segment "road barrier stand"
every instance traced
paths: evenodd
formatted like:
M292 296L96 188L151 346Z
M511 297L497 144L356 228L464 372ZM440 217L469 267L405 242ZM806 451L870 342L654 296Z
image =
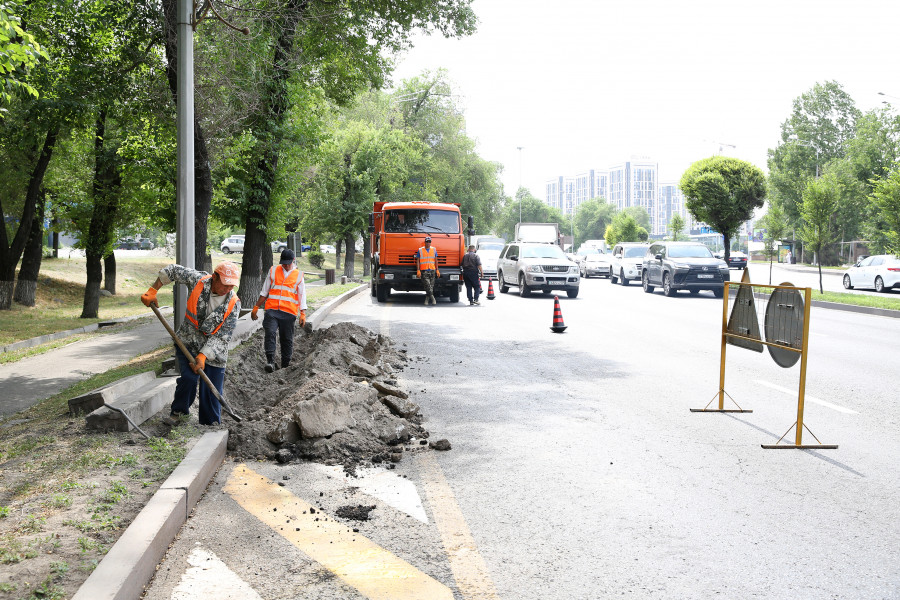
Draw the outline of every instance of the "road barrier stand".
M762 353L765 346L775 363L784 368L790 368L800 360L800 368L797 419L775 444L761 446L766 449L838 449L837 445L822 444L803 421L808 347L811 291L810 287L800 288L786 282L780 285L754 284L750 282L749 271L745 268L740 282L724 282L719 391L703 409L689 409L693 412L753 412L742 408L725 390L726 348L728 344ZM802 444L802 434L804 429L811 434L818 444ZM780 442L795 428L795 443L787 445ZM730 399L738 409L724 409L725 395ZM718 395L718 409L709 407ZM762 329L759 322L759 313L765 315ZM731 285L737 286L737 290L732 300Z

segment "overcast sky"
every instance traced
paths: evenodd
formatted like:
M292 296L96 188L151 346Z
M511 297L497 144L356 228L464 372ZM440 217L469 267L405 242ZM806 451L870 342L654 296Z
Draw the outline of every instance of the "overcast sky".
M789 116L793 100L818 82L838 81L864 112L888 100L900 108L900 3L896 0L756 0L752 2L729 0L475 0L473 7L479 19L478 33L462 40L446 40L439 36L416 38L416 46L399 61L395 82L440 67L446 68L465 109L468 134L477 140L480 156L504 164L502 179L506 194L513 195L520 182L542 199L546 179L611 165L637 156L658 161L661 182L676 181L693 161L716 154L722 142L722 153L744 159L766 170L766 151L777 144L780 124Z

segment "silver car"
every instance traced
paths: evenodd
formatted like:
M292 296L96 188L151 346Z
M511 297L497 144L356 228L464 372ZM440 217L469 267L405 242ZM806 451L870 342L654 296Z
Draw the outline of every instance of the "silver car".
M542 243L519 242L507 244L498 261L498 279L501 293L507 293L510 286L517 286L521 296L526 297L533 291L541 291L547 295L554 290L564 290L570 299L578 296L580 280L579 267L568 259L560 247L554 244Z
M593 275L605 277L610 277L610 255L601 252L596 253L587 254L582 257L579 263L582 278L588 278Z
M631 280L635 280L640 281L643 258L647 251L650 245L646 243L624 242L615 245L611 255L610 266L611 272L610 279L611 283L619 283L624 286Z

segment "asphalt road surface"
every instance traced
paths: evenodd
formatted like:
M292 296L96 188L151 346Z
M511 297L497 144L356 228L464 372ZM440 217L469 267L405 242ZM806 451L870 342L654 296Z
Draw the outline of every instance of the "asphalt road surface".
M590 278L577 299L559 298L567 332L552 334L553 297L501 294L477 308L441 299L437 306L422 306L422 294L396 294L384 305L365 293L339 307L324 324L348 319L391 336L409 350L410 365L398 378L421 408L433 438L448 438L454 449L405 458L394 472L376 471L356 481L320 465L226 464L163 563L146 598L422 598L555 600L610 598L706 598L863 599L900 597L900 476L896 467L900 438L893 380L900 360L900 320L812 308L803 443L839 444L836 450L761 449L789 432L783 443L793 443L800 367L779 368L768 355L728 346L725 391L749 413L692 414L718 396L722 302L708 293L672 297ZM369 521L353 524L334 518L335 509L348 503L376 505ZM323 521L309 522L310 506Z

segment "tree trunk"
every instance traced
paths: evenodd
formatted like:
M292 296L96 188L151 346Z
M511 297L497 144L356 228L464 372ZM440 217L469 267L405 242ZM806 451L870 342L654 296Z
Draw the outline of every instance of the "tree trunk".
M102 288L114 295L116 294L116 279L117 265L114 252L111 252L103 258L104 266L104 275L103 280L105 286Z
M208 235L208 222L213 190L208 148L204 132L200 125L201 119L195 107L194 114L194 162L195 180L194 184L195 218L195 268L212 273L211 255L207 247ZM173 100L177 103L177 8L178 0L163 0L162 4L165 18L165 33L166 73Z
M355 267L355 235L352 233L348 233L345 239L346 253L344 275L349 279L353 278Z
M43 226L45 207L45 201L43 196L37 203L34 217L32 221L31 230L22 258L22 262L15 288L14 299L17 303L27 306L35 306L35 300L37 280L40 269L43 251Z
M0 310L7 310L11 308L14 290L15 268L24 250L30 231L44 176L50 161L60 128L54 124L47 133L40 155L32 171L18 228L11 244L8 239L6 226L0 228ZM0 199L0 215L6 215Z
M121 182L116 159L116 148L106 146L106 107L100 107L95 124L93 207L85 248L87 277L81 318L98 318L99 312L100 288L103 276L102 260L109 253L113 237L113 226L118 205L118 196L116 192Z
M335 269L336 273L340 267L342 251L342 242L344 241L339 238L334 242L335 250Z

